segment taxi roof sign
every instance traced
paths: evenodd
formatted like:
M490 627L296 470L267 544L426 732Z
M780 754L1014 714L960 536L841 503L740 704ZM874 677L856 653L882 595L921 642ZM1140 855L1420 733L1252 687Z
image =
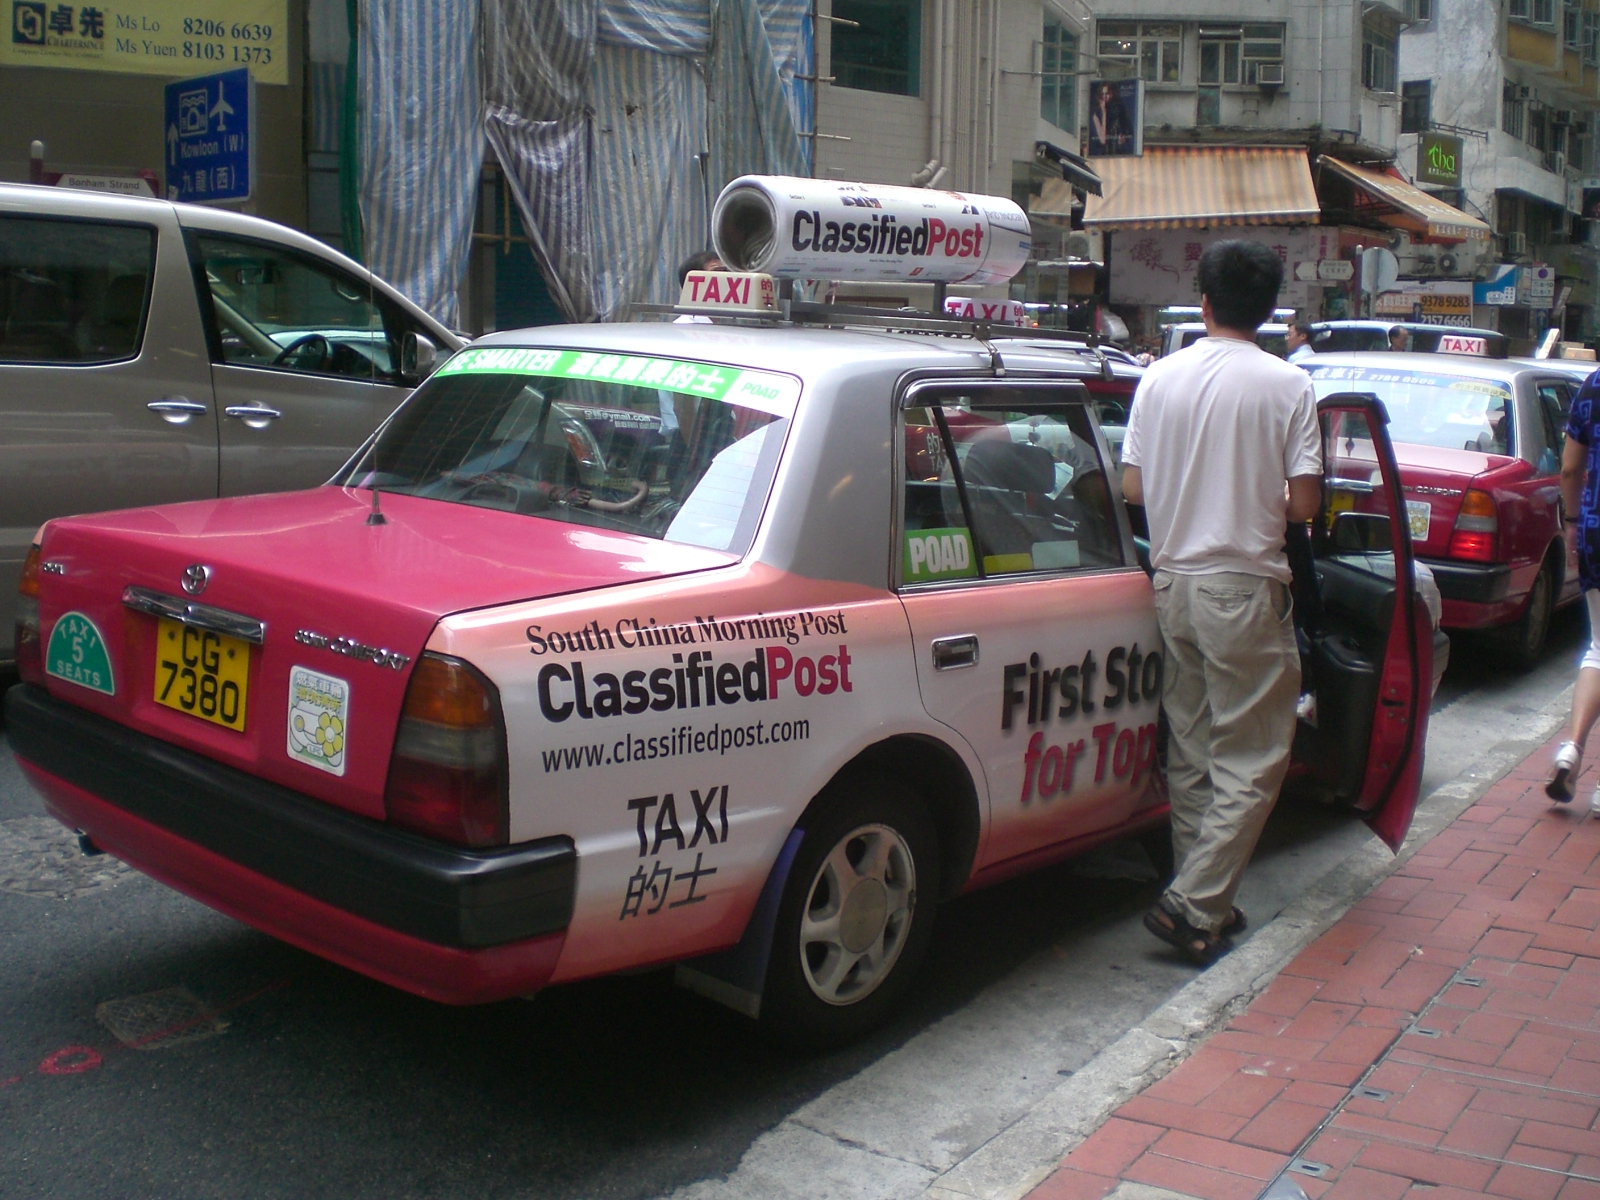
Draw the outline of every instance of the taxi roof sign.
M717 313L776 313L778 309L777 289L773 277L767 274L712 271L691 271L686 275L679 299L678 309Z
M1445 334L1440 337L1437 349L1439 353L1449 353L1482 356L1488 356L1488 341L1482 337L1449 334Z

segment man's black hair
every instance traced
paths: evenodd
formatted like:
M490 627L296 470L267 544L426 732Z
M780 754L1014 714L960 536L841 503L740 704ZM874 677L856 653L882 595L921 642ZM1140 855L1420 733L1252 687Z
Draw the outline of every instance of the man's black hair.
M1302 318L1298 318L1292 322L1291 327L1303 337L1309 340L1312 334L1312 327L1310 322Z
M1283 263L1273 251L1261 243L1239 240L1229 240L1214 244L1201 257L1198 269L1200 292L1209 300L1214 320L1223 327L1244 332L1254 331L1272 315L1283 278Z
M693 253L681 263L678 269L678 281L680 290L686 281L687 276L690 272L704 270L709 263L721 261L715 251L707 249Z

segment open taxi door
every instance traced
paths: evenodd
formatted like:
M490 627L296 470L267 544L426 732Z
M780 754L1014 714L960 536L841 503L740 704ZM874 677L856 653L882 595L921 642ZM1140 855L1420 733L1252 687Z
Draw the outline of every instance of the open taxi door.
M1291 536L1291 557L1300 556L1296 600L1298 629L1305 672L1294 756L1298 772L1332 801L1355 808L1384 842L1398 852L1414 815L1422 775L1432 677L1433 642L1430 615L1415 590L1410 521L1381 401L1371 394L1342 393L1318 402L1324 459L1323 508L1303 536Z

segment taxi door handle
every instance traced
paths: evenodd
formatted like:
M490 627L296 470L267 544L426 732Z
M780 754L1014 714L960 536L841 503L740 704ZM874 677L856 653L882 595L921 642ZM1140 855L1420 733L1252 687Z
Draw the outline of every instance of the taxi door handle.
M932 641L932 661L935 670L951 670L974 666L979 662L979 647L977 635L968 634L937 638Z
M269 422L279 419L282 415L281 411L265 405L237 405L224 408L225 415L231 418L240 419L250 428L259 429L265 428Z

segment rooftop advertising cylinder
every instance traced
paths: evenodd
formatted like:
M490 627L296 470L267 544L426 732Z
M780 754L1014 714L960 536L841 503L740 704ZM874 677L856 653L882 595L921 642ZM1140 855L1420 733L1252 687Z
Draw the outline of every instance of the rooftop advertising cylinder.
M898 186L836 182L806 178L750 175L733 180L720 194L712 214L713 243L722 262L732 271L765 273L780 278L855 280L897 280L981 284L1004 283L1027 262L1031 244L1030 223L1021 208L1006 198Z

